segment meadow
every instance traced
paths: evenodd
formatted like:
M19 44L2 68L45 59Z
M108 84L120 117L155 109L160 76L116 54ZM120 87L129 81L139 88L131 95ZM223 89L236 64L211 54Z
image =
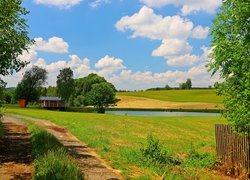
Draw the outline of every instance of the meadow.
M211 103L215 103L217 104L222 103L222 98L216 95L216 91L213 89L192 89L190 90L166 90L152 91L148 91L128 92L118 92L117 94L118 98L120 96L131 96L140 97L158 100L162 101L177 102L194 102Z
M137 179L149 179L158 178L163 176L167 179L175 178L176 179L183 177L190 178L198 178L200 177L213 178L217 176L215 172L212 172L209 168L215 161L214 155L215 151L214 128L214 124L219 123L226 123L225 120L219 117L136 117L87 113L82 113L60 112L37 109L22 109L11 107L7 109L7 113L12 113L49 120L59 125L65 126L76 136L82 141L86 143L92 148L113 167L122 170L123 177ZM181 165L164 166L149 158L149 160L143 156L142 149L146 148L145 152L155 153L152 149L151 145L160 151L156 156L163 154L164 156L167 154L181 162ZM153 141L147 138L153 136ZM147 148L151 149L149 152Z

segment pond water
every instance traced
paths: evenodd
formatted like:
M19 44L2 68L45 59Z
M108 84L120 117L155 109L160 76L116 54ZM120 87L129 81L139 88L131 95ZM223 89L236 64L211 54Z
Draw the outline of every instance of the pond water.
M106 111L106 114L124 115L131 116L164 116L168 117L175 116L212 116L212 117L216 116L220 116L220 113L212 113L194 112L172 112L154 111Z

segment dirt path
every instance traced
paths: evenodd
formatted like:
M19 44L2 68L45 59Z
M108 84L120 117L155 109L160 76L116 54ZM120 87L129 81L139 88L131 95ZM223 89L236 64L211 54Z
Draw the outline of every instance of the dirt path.
M30 136L27 131L27 127L26 124L20 121L10 117L5 117L3 120L5 135L4 137L0 139L0 180L19 179L31 179L33 174L32 159L32 154Z
M68 131L66 127L59 126L49 121L40 119L37 119L29 117L11 114L13 115L10 115L16 118L30 120L39 126L46 128L49 132L55 136L68 150L70 155L74 158L80 169L83 171L85 180L86 179L93 180L108 180L123 179L118 170L115 170L110 167L91 149L85 144L79 140L73 135Z

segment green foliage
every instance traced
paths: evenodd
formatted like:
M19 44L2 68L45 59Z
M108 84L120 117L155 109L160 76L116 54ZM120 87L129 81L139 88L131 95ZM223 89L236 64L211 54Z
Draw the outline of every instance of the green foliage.
M93 85L96 84L104 82L107 82L104 78L92 73L87 76L83 78L76 79L74 83L75 84L75 88L74 93L70 98L69 100L70 105L77 106L84 106L88 105L86 98L86 94L91 90Z
M169 153L164 147L163 145L158 138L151 135L150 134L147 138L147 143L144 148L142 146L140 150L143 156L144 157L151 163L158 165L167 165L176 164L180 164L180 161L176 158L172 157Z
M187 89L191 89L192 87L192 83L190 78L188 78L186 82Z
M170 90L171 88L168 84L165 86L165 90Z
M110 83L106 82L102 82L102 83L95 84L93 85L91 90L87 95L87 99L88 105L92 105L95 107L96 107L98 113L104 113L106 108L109 106L113 105L116 103L115 94L115 90L114 86Z
M34 161L35 174L34 179L37 180L48 180L46 179L55 180L80 180L84 179L83 176L82 172L78 169L67 154L64 149L60 148L60 149L49 151L48 152L45 156L40 157Z
M224 112L224 116L233 124L239 127L243 127L250 124L250 80L250 31L250 23L249 19L250 13L250 4L248 0L228 0L223 2L221 9L214 21L214 26L212 29L212 44L213 50L209 64L210 70L214 74L219 71L220 77L225 80L221 84L217 83L216 87L218 90L218 94L224 97L224 103L226 111Z
M65 68L61 70L60 69L60 73L57 77L57 82L56 80L57 86L57 93L59 96L67 101L69 100L69 98L73 93L74 89L74 85L73 72L70 68Z
M185 83L180 83L179 86L180 89L191 89L192 87L192 83L190 78L189 77Z
M28 12L25 8L21 7L22 0L1 0L0 3L0 35L0 75L7 75L12 74L14 70L18 71L25 66L28 62L20 59L20 55L22 55L24 51L27 51L29 47L33 42L28 36L26 20L25 21L24 16L28 14Z
M187 84L185 83L180 83L179 86L179 88L183 90L183 89L187 89Z
M41 87L45 82L47 78L47 72L46 70L36 66L35 66L30 70L26 71L21 82L20 83L19 82L15 91L15 99L20 100L20 99L24 99L26 100L26 104L27 106L28 102L33 102L38 100L41 92Z
M67 154L64 147L61 144L53 135L49 133L45 130L35 125L30 125L29 130L32 136L32 153L34 160L35 158L34 164L35 172L34 179L39 180L51 179L54 180L67 180L71 179L75 180L79 180L83 179L83 174L72 161L70 157Z
M57 87L49 86L47 89L46 97L47 96L52 97L56 97L57 95Z

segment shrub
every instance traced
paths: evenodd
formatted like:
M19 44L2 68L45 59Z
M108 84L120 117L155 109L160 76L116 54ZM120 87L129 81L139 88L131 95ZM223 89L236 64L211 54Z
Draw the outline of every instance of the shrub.
M147 142L144 148L143 146L140 150L143 156L144 157L150 162L154 164L171 165L176 164L180 164L180 161L169 154L169 153L164 147L162 143L160 143L159 139L156 137L151 136L153 135L149 135L147 139Z
M34 164L35 170L35 174L34 179L39 180L48 180L46 179L55 180L79 180L84 179L82 174L81 172L74 164L63 148L58 148L60 149L50 151L44 156L42 156L35 160Z

